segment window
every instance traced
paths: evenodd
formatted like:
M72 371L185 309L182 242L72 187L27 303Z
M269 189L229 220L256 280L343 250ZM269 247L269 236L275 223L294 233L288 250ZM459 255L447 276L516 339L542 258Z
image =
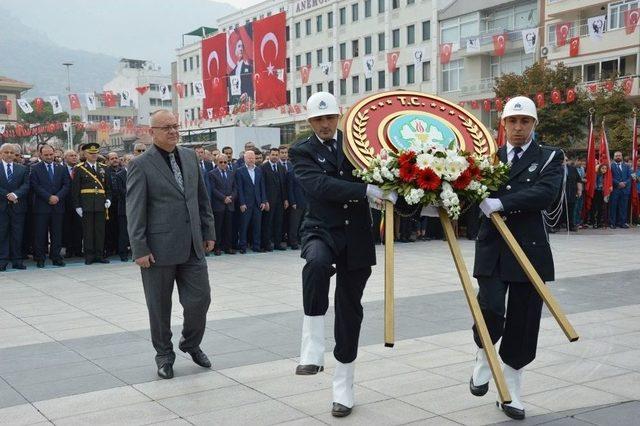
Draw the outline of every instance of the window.
M316 52L317 58L317 63L318 65L322 63L323 61L323 51L322 49L318 49Z
M284 66L286 66L285 70L286 68L286 73L290 73L291 68L290 65L291 65L290 62L291 62L289 57L287 57L286 60L286 65Z
M463 69L462 60L455 60L443 65L442 78L442 88L443 92L447 92L460 90L460 83Z
M295 38L298 39L299 39L301 35L300 26L300 22L296 22L294 27L295 29Z
M396 29L392 30L392 47L394 48L398 48L400 45L400 31L399 29Z
M346 79L340 79L340 96L345 96L346 94Z
M479 18L478 13L473 13L464 16L443 21L441 25L441 43L460 43L460 39L473 36L477 36L479 33Z
M521 74L529 66L533 65L533 56L524 54L523 52L517 52L515 53L509 54L502 57L496 57L492 56L490 62L490 77L493 78L500 77L501 75L510 73Z
M386 7L385 2L386 4L386 0L378 0L378 13L381 14L385 12Z
M366 18L371 17L372 13L372 0L365 0L364 3L364 17Z
M386 76L385 75L385 71L383 70L379 71L378 72L378 89L385 89L385 84L386 86L385 80Z
M397 68L393 71L392 76L392 86L395 87L399 86L400 84L400 70L401 69Z
M317 32L321 32L322 30L322 21L323 15L318 15L316 18L316 24Z
M359 76L352 76L352 93L354 94L358 94L359 92Z
M372 78L365 78L365 92L369 92L372 91Z
M196 68L199 69L200 67L200 56L198 55L196 55Z
M186 72L187 72L187 59L185 59L187 58L183 59L183 71Z
M311 52L307 52L305 55L305 64L307 65L311 65L312 63L312 54Z
M407 6L415 4L415 0L407 0Z
M332 94L334 94L334 84L333 80L332 80L328 82L328 92Z
M193 57L189 57L189 69L192 70L194 69L194 64Z
M339 48L339 56L340 60L342 60L346 59L346 43L340 43Z
M322 83L318 83L316 86L316 92L322 92L323 90L323 85Z
M301 66L301 55L296 55L295 58L295 63L296 69L299 69Z
M359 56L359 40L352 40L352 57L354 57L354 58Z
M327 15L327 25L328 29L332 29L334 25L333 18L333 12L328 12Z
M590 82L597 81L599 78L598 73L599 63L593 63L591 64L585 64L584 67L584 71L583 73L585 82Z
M422 39L423 41L430 40L430 21L423 21L422 24Z
M624 12L629 9L640 8L640 1L636 0L625 0L621 1L613 2L609 4L609 14L608 18L607 23L608 28L612 30L625 27L624 18Z
M407 28L407 44L410 45L414 44L415 42L415 25L409 25Z
M287 90L286 93L286 104L291 104L291 94L290 90Z
M400 5L400 1L398 0L392 0L392 9L398 9Z
M382 33L378 33L378 51L380 52L385 50L385 34L384 32Z
M305 87L306 94L306 98L307 100L311 97L312 93L312 87L313 86L309 85Z
M415 82L415 65L413 64L409 64L411 65L407 65L406 69L407 75L406 74L407 84L414 84Z
M343 7L339 9L339 25L342 26L346 24L346 9L347 8Z
M365 50L364 54L367 55L372 53L372 43L371 36L368 36L364 38L364 50Z
M334 58L333 51L333 46L329 46L331 47L328 47L328 59L327 57L328 62L333 62Z
M296 89L296 103L301 103L301 88L299 87L297 88Z
M286 41L290 41L290 27L287 25L285 28L285 37Z
M353 22L359 21L358 20L359 7L358 3L355 3L351 5L352 21Z
M601 64L601 78L606 79L614 77L618 74L618 61L616 58L615 60L603 61Z
M305 22L305 35L310 35L311 33L311 19L306 19Z
M423 62L422 65L422 81L430 81L430 62Z

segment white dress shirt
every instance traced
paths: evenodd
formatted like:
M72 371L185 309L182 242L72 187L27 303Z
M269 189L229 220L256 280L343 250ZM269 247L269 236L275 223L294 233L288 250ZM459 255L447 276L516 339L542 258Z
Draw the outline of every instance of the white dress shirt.
M516 148L508 142L507 141L506 147L507 145L507 160L510 164L513 160L513 158L515 154L512 149ZM522 150L519 155L519 160L523 156L526 150L527 150L531 143L531 141L529 141L529 142L522 146L521 145Z
M248 173L251 179L253 184L255 185L255 166L251 168L249 167L247 167Z

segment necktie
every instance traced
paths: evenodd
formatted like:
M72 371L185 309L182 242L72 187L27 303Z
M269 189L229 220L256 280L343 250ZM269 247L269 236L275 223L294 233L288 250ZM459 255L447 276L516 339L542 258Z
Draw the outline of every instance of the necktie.
M54 172L52 164L47 164L47 167L50 180L53 182L54 178Z
M223 173L223 178L226 182L227 177L226 172L225 170Z
M7 181L11 181L13 177L12 165L11 163L7 163Z
M323 141L323 143L333 154L335 146L334 145L336 141L335 139L329 139L331 140Z
M514 153L511 163L512 165L516 164L520 159L520 158L519 154L522 152L522 148L520 147L514 147L513 150L513 155Z
M275 164L272 164L272 169L275 174L277 172L277 168Z
M169 153L169 158L172 171L173 171L174 177L180 189L180 190L184 192L184 186L182 174L176 160L175 155L174 153Z

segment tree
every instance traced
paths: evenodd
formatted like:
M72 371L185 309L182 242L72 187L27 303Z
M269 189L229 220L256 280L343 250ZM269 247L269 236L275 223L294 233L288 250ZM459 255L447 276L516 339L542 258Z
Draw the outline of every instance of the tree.
M614 84L614 89L609 91L602 87L594 94L589 94L584 90L576 87L581 82L563 63L559 63L554 67L538 62L529 67L521 74L509 73L496 78L494 89L497 97L502 99L519 95L524 95L534 98L537 93L545 93L545 106L538 109L539 122L535 130L545 144L566 148L586 148L587 127L590 107L595 109L594 127L598 127L602 117L606 117L606 125L612 149L628 148L631 132L626 123L631 113L631 106L622 89ZM553 90L559 90L564 100L568 88L576 88L576 100L572 103L553 104L549 96Z
M18 110L18 122L26 127L33 125L41 125L51 123L63 123L68 121L69 117L68 113L64 112L58 114L54 114L52 105L48 102L44 103L40 112L36 112L35 102L30 102L34 111L26 115L22 110ZM51 138L56 137L61 140L67 140L67 132L60 128L52 132L46 132L33 136L36 140L37 144L47 143ZM73 130L73 147L81 142L84 135L84 130ZM71 116L72 123L80 123L82 119L78 116ZM23 144L31 138L20 138L19 142Z

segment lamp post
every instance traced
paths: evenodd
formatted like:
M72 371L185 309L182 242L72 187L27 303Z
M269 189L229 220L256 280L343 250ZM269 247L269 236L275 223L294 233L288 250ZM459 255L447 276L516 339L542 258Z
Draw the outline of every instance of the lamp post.
M73 149L72 137L71 114L71 105L70 107L68 116L67 129L67 149ZM71 89L70 82L70 67L74 64L70 62L66 62L61 65L66 66L67 72L67 81L68 79L67 89L68 99L70 100Z

